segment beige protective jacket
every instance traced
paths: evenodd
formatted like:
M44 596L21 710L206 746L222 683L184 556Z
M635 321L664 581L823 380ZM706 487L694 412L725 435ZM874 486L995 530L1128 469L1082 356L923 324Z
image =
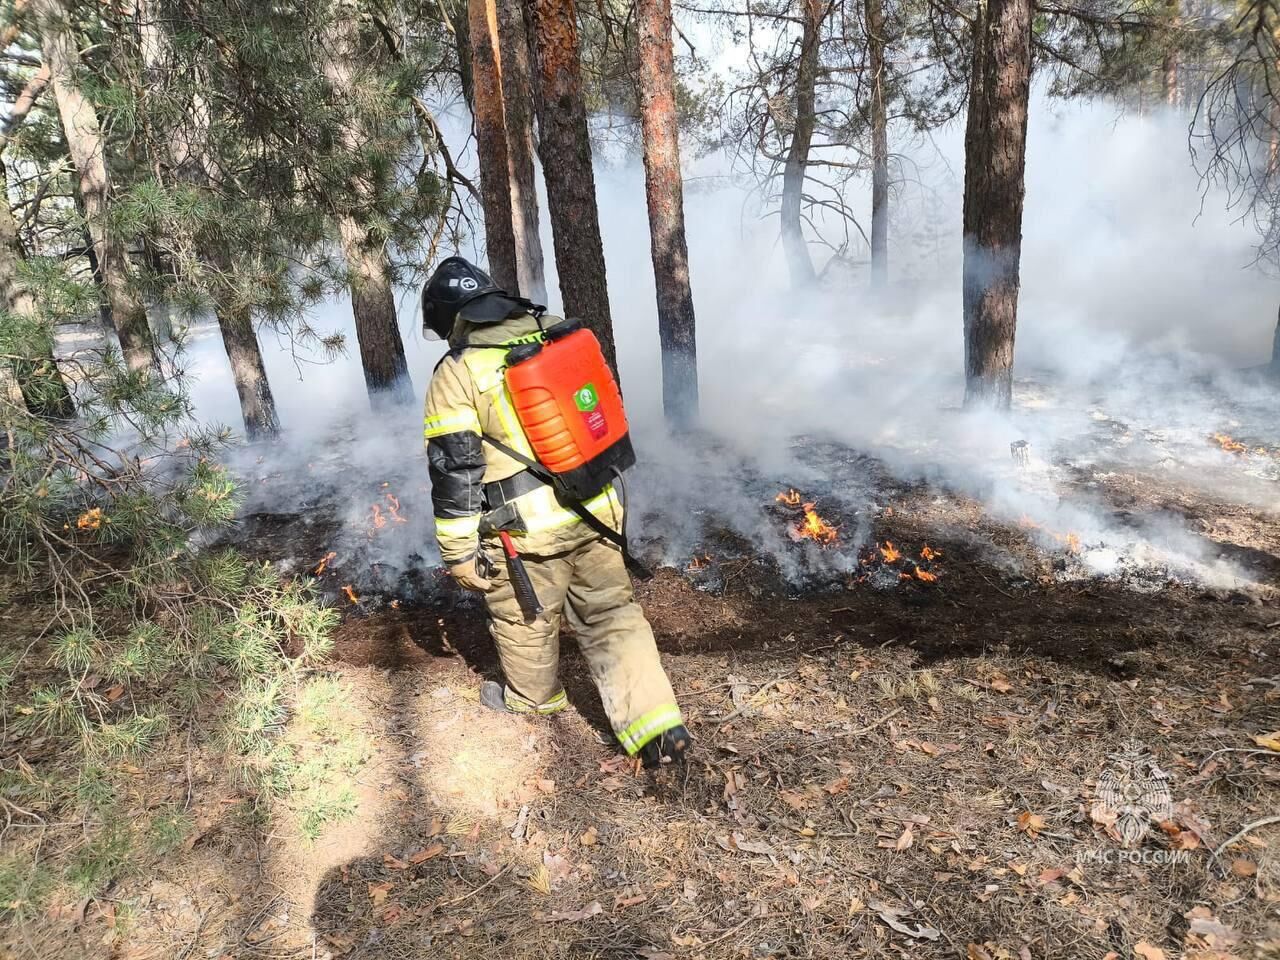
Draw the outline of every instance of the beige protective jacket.
M519 423L503 375L507 350L516 345L543 339L537 318L525 313L497 324L478 326L460 320L449 340L452 348L434 371L427 395L424 426L438 544L444 563L452 565L477 555L483 518L509 531L519 552L535 557L562 554L598 537L575 513L558 502L552 489L544 484L534 485L499 510L485 498L485 485L514 477L525 470L524 465L483 440L482 436L494 438L531 459L536 458ZM612 529L621 530L622 505L611 484L585 506ZM561 318L543 315L542 328L554 326Z

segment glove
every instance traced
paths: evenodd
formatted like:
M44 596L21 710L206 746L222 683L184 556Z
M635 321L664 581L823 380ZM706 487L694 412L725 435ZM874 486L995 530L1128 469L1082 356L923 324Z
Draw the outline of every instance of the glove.
M478 569L477 558L473 557L465 561L450 565L448 569L449 574L459 585L465 589L481 592L488 592L491 588L491 582L481 575Z

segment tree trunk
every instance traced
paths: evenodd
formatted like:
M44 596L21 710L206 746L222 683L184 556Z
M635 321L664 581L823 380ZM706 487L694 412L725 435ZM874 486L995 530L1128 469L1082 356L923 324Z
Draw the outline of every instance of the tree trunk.
M539 230L539 211L534 160L535 149L529 40L520 0L497 0L499 46L512 200L512 216L519 290L522 295L543 305L547 299L544 270L544 261Z
M247 438L251 441L277 437L279 430L276 410L249 308L220 304L214 309L239 398Z
M1165 104L1171 107L1177 107L1180 102L1179 77L1179 52L1177 48L1178 36L1181 27L1180 20L1180 0L1166 0L1167 15L1169 19L1166 36L1166 49L1163 57L1162 68L1163 92Z
M489 272L499 286L508 291L517 291L516 244L513 222L511 176L504 111L502 78L499 55L495 0L468 0L469 28L472 51L473 105L484 214L487 258Z
M351 278L349 287L361 360L368 394L375 410L387 400L397 404L411 404L415 399L397 319L395 297L384 247L371 245L366 230L350 215L339 218L339 228L345 257Z
M40 337L20 350L25 359L12 362L12 375L27 409L34 415L49 418L68 419L74 416L75 408L70 392L53 356L51 338ZM9 200L6 169L0 163L0 305L7 312L32 324L36 323L36 304L32 295L19 281L18 270L24 254Z
M78 55L67 26L63 0L33 0L32 8L39 17L46 63L50 70L53 89L69 150L79 178L79 190L99 266L112 319L127 366L131 371L147 371L157 366L157 359L144 305L132 286L126 245L109 225L107 205L111 187L105 160L105 145L94 106L81 92L74 79Z
M1273 337L1273 344L1270 365L1271 374L1280 378L1280 311L1278 311L1276 328Z
M980 6L974 30L974 56L967 124L963 226L964 236L963 299L966 366L966 405L1010 406L1018 298L1028 104L1031 63L1031 0L989 0Z
M886 285L888 276L889 186L887 128L887 114L884 89L886 39L882 0L864 0L871 75L872 177L871 245L871 284L873 289L881 289Z
M598 213L590 143L582 86L576 13L573 0L527 0L531 4L537 60L536 99L540 134L538 146L546 186L556 262L565 315L582 319L598 337L607 360L616 373L616 355Z
M350 197L343 197L343 208L337 211L339 233L350 278L349 288L363 372L371 404L377 409L387 402L398 404L412 403L414 396L398 322L394 292L385 244L364 225L360 216L374 204L376 187L360 170L349 182ZM355 79L359 64L357 11L338 8L336 22L337 34L333 39L334 56L325 63L325 72L339 97L352 106L343 131L343 144L349 155L358 156L369 132L355 106L359 102Z
M807 164L816 120L815 113L816 79L820 42L821 22L824 11L823 0L801 0L803 26L795 89L795 120L790 144L784 166L781 202L781 238L789 266L792 285L797 288L813 285L816 276L803 230L802 217L802 204Z
M647 201L662 358L664 412L670 421L684 426L696 419L698 408L695 320L690 281L684 219L682 182L676 109L671 0L638 0L636 11L639 33L639 88Z
M452 33L458 65L460 87L468 110L474 114L474 81L472 71L472 55L470 35L468 23L468 0L452 0L448 5L449 24L452 28Z

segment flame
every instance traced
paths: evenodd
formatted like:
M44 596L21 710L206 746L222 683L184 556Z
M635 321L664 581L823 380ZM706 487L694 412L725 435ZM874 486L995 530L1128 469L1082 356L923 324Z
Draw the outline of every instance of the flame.
M1209 439L1217 443L1222 450L1229 453L1239 455L1247 453L1248 449L1246 445L1223 433L1213 433Z
M318 576L324 574L330 562L334 560L337 555L335 551L329 551L313 569L313 575Z
M712 559L708 553L701 556L694 555L688 564L687 569L694 570L698 570L703 569L712 563Z
M385 511L381 503L376 502L371 505L371 521L373 529L382 529L389 522L402 524L408 522L400 513L400 502L394 494L386 493L385 498L388 505Z
M106 518L104 517L102 508L96 507L81 514L77 520L77 527L81 530L98 530Z
M799 537L812 539L821 544L827 544L835 541L838 534L837 528L830 525L816 513L814 503L805 503L802 508L805 514L804 519L795 529Z
M921 548L920 557L926 561L931 561L942 555L940 551L932 549L926 544Z
M896 562L901 558L901 554L894 546L891 541L885 541L884 545L879 547L880 552L885 563L892 564Z
M405 523L406 521L400 514L400 502L394 494L388 493L385 495L389 505L389 515L392 522L399 523Z
M1070 553L1079 553L1081 550L1081 541L1078 535L1074 532L1069 532L1062 539Z
M342 587L343 594L345 594L349 602L353 604L358 604L360 599L354 590L351 584L347 584Z
M784 493L780 493L775 497L775 501L790 506L800 506L802 499L801 494L793 488Z
M915 569L915 577L920 581L928 583L936 582L938 580L938 576L917 566Z

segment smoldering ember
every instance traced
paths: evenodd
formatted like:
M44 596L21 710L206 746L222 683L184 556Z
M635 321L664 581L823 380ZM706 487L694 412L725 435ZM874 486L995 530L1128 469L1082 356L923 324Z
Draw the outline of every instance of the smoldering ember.
M1280 12L1273 3L800 0L442 0L4 1L0 77L0 958L399 958L1244 960L1280 956Z

